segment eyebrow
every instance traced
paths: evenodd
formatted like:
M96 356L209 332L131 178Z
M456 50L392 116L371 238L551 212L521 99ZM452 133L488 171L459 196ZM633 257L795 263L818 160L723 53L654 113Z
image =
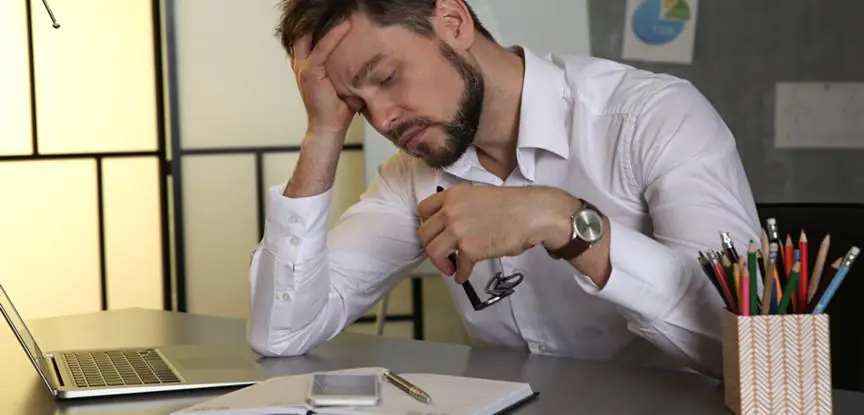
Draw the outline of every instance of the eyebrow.
M369 75L385 57L385 55L381 53L378 53L363 64L359 71L353 76L351 83L354 88L359 88L359 86Z

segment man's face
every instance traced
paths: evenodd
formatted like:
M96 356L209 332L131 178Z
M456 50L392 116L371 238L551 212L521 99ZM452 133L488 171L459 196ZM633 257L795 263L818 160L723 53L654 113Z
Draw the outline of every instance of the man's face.
M436 38L426 38L400 26L380 27L360 13L352 17L350 31L329 57L326 66L328 75L338 95L355 111L361 112L377 131L411 155L422 158L430 167L439 168L449 166L461 157L473 141L478 125L483 103L483 80L479 71L447 45Z

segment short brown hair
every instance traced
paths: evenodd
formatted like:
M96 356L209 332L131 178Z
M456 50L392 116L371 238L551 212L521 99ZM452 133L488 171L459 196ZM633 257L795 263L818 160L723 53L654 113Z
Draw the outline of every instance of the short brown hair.
M430 20L434 13L437 0L282 0L282 16L276 32L289 56L292 56L294 43L305 34L312 33L312 47L330 30L356 12L362 12L374 22L382 26L400 25L423 36L432 36L433 28ZM493 36L481 23L469 5L465 3L477 31L494 42Z

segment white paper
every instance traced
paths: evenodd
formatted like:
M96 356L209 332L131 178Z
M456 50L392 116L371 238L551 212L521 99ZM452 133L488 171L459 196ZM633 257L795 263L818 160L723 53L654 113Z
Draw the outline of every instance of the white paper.
M693 53L697 19L698 0L628 0L623 31L623 46L622 55L623 59L647 61L690 64L693 60Z
M495 413L520 401L534 393L528 383L432 374L401 374L404 378L427 392L432 398L431 404L421 403L388 382L381 380L381 405L373 407L338 407L316 408L318 414L339 415L443 414L456 415L490 414ZM173 413L179 415L211 414L232 415L304 414L312 407L305 405L304 400L311 374L273 377L267 380L189 407ZM369 367L343 370L334 372L348 373L381 374L384 368Z
M864 83L777 83L775 91L775 147L781 148L864 149Z

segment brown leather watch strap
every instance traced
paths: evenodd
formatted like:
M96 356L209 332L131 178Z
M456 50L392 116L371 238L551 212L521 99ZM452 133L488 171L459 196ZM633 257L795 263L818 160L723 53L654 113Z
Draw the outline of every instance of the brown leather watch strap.
M571 239L567 244L555 250L546 250L552 258L557 259L571 260L577 257L591 247L591 244L575 235L576 234L571 234ZM601 213L595 206L580 198L582 205L579 210L586 209L590 209ZM578 211L573 214L574 217ZM571 223L573 218L571 215Z
M567 244L556 250L552 250L548 251L550 256L556 259L572 260L580 255L590 247L589 243L577 237L570 240Z

